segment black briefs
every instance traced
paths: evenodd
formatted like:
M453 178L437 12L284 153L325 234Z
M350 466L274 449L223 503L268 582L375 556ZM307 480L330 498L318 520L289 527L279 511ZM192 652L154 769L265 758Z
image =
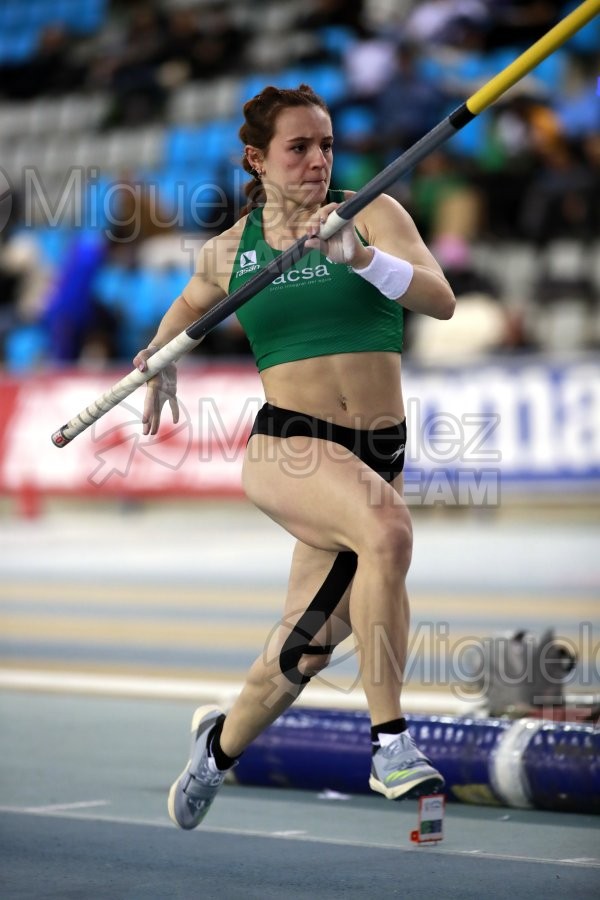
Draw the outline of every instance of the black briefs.
M284 438L300 436L322 439L345 447L389 483L403 470L407 432L405 420L389 427L379 429L363 430L343 426L302 413L280 408L266 402L259 411L253 425L250 437L255 434L261 434Z

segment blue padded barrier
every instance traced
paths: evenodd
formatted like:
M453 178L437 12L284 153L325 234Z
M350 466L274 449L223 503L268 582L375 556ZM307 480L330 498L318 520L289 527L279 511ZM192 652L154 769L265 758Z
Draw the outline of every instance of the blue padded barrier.
M459 801L514 807L600 813L600 731L587 724L555 722L527 718L518 720L461 718L446 716L409 716L408 724L417 743L444 776L448 797ZM326 788L354 794L369 793L368 782L370 763L370 720L365 712L297 708L285 713L249 746L233 773L241 785L279 786L318 791Z

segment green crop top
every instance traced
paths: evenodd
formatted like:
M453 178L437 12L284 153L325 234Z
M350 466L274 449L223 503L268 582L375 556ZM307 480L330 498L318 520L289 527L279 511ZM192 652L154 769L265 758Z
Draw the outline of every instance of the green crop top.
M353 352L384 351L401 353L403 344L403 309L399 304L384 297L378 290L352 271L348 265L331 263L316 249L310 251L293 267L283 273L239 309L237 316L249 340L259 371L283 363L319 356ZM237 252L229 284L231 293L281 253L268 245L264 238L262 224L263 209L259 207L251 211L247 219ZM344 198L340 191L329 193L328 201Z

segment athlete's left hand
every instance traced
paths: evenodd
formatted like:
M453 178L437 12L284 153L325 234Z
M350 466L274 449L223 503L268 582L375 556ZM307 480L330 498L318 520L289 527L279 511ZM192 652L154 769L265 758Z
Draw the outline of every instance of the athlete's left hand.
M372 257L371 251L361 243L356 232L353 219L351 220L327 240L318 239L318 234L331 212L339 207L339 203L330 203L320 208L317 214L310 221L306 231L309 237L305 244L306 249L319 249L331 262L345 264L358 268L363 268L368 265Z

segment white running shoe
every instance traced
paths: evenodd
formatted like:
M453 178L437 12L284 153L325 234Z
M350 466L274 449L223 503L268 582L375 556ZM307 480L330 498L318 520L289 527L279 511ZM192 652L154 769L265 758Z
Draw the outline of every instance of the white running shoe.
M396 739L386 746L380 747L372 758L371 776L369 782L371 789L382 794L387 798L393 800L418 797L423 795L441 792L445 784L443 777L432 765L430 761L417 747L408 731L398 734Z
M208 752L207 741L209 734L216 724L226 717L217 706L205 706L197 709L194 714L191 727L192 739L190 758L183 772L171 787L168 799L168 809L171 820L179 827L188 830L197 827L206 815L228 772L218 770Z

